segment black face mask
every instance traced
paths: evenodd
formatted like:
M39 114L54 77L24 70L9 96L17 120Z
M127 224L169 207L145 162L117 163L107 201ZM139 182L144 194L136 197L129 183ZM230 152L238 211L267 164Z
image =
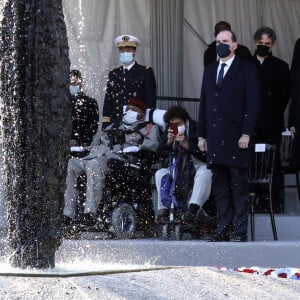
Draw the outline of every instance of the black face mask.
M267 57L270 53L269 51L270 49L271 48L265 45L257 45L257 47L256 52L255 50L256 55L263 57Z
M228 44L220 43L221 44L217 45L216 50L217 54L220 58L224 58L230 55L231 51L230 50L230 46Z

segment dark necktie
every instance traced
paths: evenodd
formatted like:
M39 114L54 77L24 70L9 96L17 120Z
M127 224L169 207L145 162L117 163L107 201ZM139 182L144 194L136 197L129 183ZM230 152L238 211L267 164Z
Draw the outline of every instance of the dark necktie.
M221 68L218 75L217 82L217 87L220 88L222 84L224 76L224 69L226 65L226 63L222 63L221 66Z

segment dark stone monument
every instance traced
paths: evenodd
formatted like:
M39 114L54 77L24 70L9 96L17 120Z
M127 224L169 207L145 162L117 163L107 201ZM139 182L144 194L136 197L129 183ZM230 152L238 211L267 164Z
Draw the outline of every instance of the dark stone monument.
M46 268L55 266L55 252L61 244L61 234L62 212L64 203L63 196L64 191L71 122L69 96L69 74L70 64L68 54L68 45L61 0L7 0L4 8L1 32L1 91L0 100L2 129L1 142L3 160L4 185L8 219L8 241L12 252L10 261L11 265L21 268Z

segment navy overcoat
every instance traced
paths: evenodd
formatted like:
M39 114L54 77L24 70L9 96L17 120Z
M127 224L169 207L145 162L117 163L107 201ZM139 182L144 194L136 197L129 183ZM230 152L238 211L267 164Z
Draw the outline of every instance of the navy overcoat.
M249 149L239 149L238 142L242 134L253 135L259 107L259 98L260 94L258 77L255 65L245 60L235 57L223 80L221 88L217 89L216 82L218 63L215 63L208 66L204 70L199 112L199 122L198 135L207 139L208 150L207 155L207 160L208 166L215 164L229 167L244 168L248 167L249 155Z

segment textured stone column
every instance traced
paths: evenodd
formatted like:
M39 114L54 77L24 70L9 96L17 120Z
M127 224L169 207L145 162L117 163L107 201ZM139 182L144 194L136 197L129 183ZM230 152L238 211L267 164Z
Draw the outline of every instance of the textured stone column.
M2 130L1 131L2 154L4 158L4 185L8 219L8 240L12 253L10 262L14 266L22 268L30 267L37 268L55 267L55 253L61 242L61 229L67 158L71 124L69 96L69 72L70 64L68 54L68 45L61 0L7 0L4 8L1 32L1 93L0 97Z

